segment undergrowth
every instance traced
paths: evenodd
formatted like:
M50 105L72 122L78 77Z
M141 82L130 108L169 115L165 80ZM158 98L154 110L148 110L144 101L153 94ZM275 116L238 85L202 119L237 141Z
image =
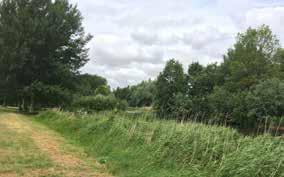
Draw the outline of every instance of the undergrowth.
M267 177L280 177L284 176L284 147L283 140L279 137L273 137L269 135L264 135L253 137L240 135L236 130L219 126L191 123L179 124L173 121L165 121L152 119L149 115L141 115L138 119L123 113L115 113L111 112L89 115L76 115L64 112L47 111L37 116L36 120L41 122L56 130L69 139L84 147L85 151L91 156L96 157L100 163L106 164L110 172L117 176L128 177L208 177Z

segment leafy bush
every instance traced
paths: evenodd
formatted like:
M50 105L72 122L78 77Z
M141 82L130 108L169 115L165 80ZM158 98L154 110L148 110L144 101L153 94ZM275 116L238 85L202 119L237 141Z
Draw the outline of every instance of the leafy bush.
M211 117L215 117L215 115L218 115L218 121L221 121L221 123L225 123L223 122L229 123L235 125L248 126L252 123L248 120L247 115L247 105L246 100L247 92L243 92L233 93L227 90L223 87L215 87L213 93L209 95L208 99L209 109L211 112Z
M186 77L181 63L174 59L172 59L167 62L163 72L160 73L157 79L156 84L157 93L155 98L155 102L154 106L157 111L157 114L161 117L167 117L171 116L174 112L174 110L172 107L175 103L175 96L180 93L185 93L186 87Z
M95 95L97 96L92 96L82 97L77 100L73 103L73 108L77 109L75 110L80 110L88 112L101 111L111 110L118 109L122 109L122 110L127 108L127 106L125 103L118 100L112 95L105 96L103 95Z
M119 110L126 110L128 107L128 102L125 100L118 100L117 103L116 108Z
M247 127L252 127L260 123L264 123L268 118L270 123L272 121L277 121L276 124L280 122L279 118L284 115L284 82L278 79L270 79L259 83L248 91L231 92L223 87L216 87L213 92L213 93L209 95L208 103L210 106L211 113L219 113L219 117L221 120L228 119L233 124L239 125L244 128Z
M122 100L126 100L131 107L147 107L152 106L152 105L154 101L154 96L156 92L155 81L149 80L148 81L144 81L138 84L139 85L124 87L126 88L118 88L113 92L117 98Z
M98 95L102 95L106 96L111 94L111 92L110 87L106 85L101 85L103 86L99 86L95 91L95 94Z
M271 79L260 83L251 91L247 97L247 104L249 107L248 117L252 119L257 119L261 121L270 116L280 117L284 115L284 82L279 80L280 79Z

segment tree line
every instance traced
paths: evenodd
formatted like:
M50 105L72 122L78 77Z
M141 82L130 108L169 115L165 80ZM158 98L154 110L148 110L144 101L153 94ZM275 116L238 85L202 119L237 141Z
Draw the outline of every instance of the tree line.
M222 63L216 63L203 66L197 62L189 65L186 73L184 68L180 62L174 59L168 61L164 69L159 75L155 81L143 82L139 85L125 88L117 88L116 95L122 99L126 99L130 104L132 100L140 99L148 95L150 98L137 104L133 104L133 106L139 106L152 105L160 118L165 118L183 120L192 120L214 122L221 122L243 127L250 127L255 126L268 120L274 120L278 123L284 115L284 49L281 48L279 41L268 26L264 25L257 28L249 28L243 33L238 34L234 46L224 55ZM136 97L138 92L139 98ZM154 88L150 91L150 87Z
M36 109L47 107L67 107L72 105L73 100L77 99L83 96L88 96L109 90L106 79L96 75L84 74L80 74L79 70L89 59L86 44L92 39L91 35L85 33L82 24L82 16L76 5L72 5L66 0L2 0L0 3L0 101L2 105L18 106L21 111L27 111L32 112Z
M117 109L125 110L128 106L135 107L152 107L159 117L171 119L222 122L243 127L248 126L254 126L269 119L279 121L284 114L284 50L281 46L278 38L274 35L269 27L265 25L255 28L249 28L244 32L237 35L235 44L223 57L223 62L211 64L204 66L197 62L189 65L186 73L183 65L177 60L173 59L168 61L164 69L155 80L144 81L137 85L124 88L118 88L111 92L106 79L96 75L80 74L80 68L89 61L87 43L92 39L91 35L85 33L82 24L82 16L76 5L71 4L66 0L1 0L0 5L0 104L5 105L18 106L20 110L32 112L36 109L48 107L59 107L84 111L88 112Z

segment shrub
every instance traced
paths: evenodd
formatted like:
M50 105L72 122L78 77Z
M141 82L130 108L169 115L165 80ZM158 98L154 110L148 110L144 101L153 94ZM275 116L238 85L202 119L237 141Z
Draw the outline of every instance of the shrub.
M97 111L95 112L102 111L118 109L126 109L127 107L127 105L126 104L122 102L117 100L113 95L103 96L105 95L95 95L97 96L92 96L82 97L77 100L73 103L73 108L77 109L75 110L80 110L88 112L92 112Z
M284 115L284 82L279 80L280 79L271 79L262 82L255 87L248 95L246 99L247 104L249 107L248 117L255 120L262 121L266 119L268 117L280 117Z
M117 103L116 108L119 110L126 110L128 107L128 102L125 100L118 100Z
M106 96L111 94L111 92L110 87L106 85L103 85L99 87L95 90L95 94L98 95L102 95Z

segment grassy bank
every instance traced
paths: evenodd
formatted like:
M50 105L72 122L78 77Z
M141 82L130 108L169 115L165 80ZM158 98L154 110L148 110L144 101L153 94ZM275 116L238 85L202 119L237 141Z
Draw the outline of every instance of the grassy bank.
M78 144L84 147L88 154L97 158L101 163L105 163L114 175L125 177L172 177L203 176L237 177L272 176L277 177L284 176L284 147L283 140L266 135L255 137L244 137L235 130L228 128L198 124L180 124L170 121L159 121L151 119L147 116L142 116L138 119L122 114L109 113L80 116L75 116L69 113L47 111L36 117L36 120L41 122L56 130L69 139Z

